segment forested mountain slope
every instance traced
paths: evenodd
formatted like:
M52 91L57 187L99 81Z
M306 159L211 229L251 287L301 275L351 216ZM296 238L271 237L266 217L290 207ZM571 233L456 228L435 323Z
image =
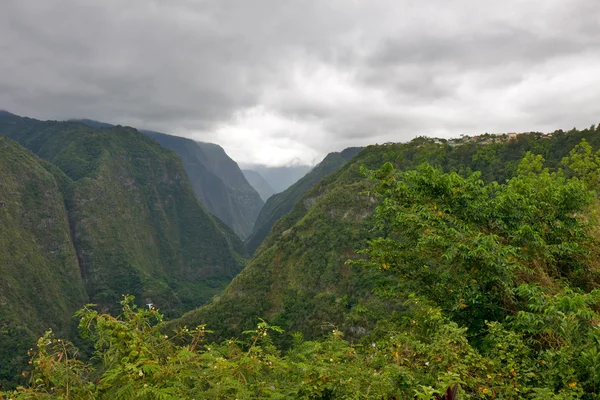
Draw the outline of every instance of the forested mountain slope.
M318 182L297 201L291 211L275 223L270 233L242 273L238 275L218 300L186 315L176 323L190 325L205 322L224 337L237 334L242 330L250 328L258 317L264 317L288 330L301 332L308 337L315 337L322 333L322 326L343 326L349 314L359 303L367 300L381 277L378 271L345 264L348 259L356 258L356 251L365 247L368 239L378 234L371 219L378 202L377 198L369 194L370 184L360 171L361 167L376 169L387 162L402 170L412 169L425 161L448 172L455 171L465 174L477 169L485 182L503 182L516 174L520 161L528 151L542 155L546 158L545 165L551 168L559 166L562 159L584 138L596 149L600 149L600 135L596 127L585 130L565 132L558 131L549 136L538 133L521 134L510 141L508 137L498 137L494 143L488 136L480 138L488 142L466 139L459 143L423 138L417 138L409 143L369 146L341 168ZM347 325L349 334L360 332L362 328Z
M17 374L27 361L27 350L42 332L50 328L62 335L69 333L73 313L88 301L78 263L75 249L71 240L66 208L58 182L49 170L57 174L61 173L16 143L0 135L0 387Z
M353 147L340 152L329 153L324 159L307 174L294 184L282 192L274 195L269 198L260 212L254 226L252 234L245 242L250 254L254 252L267 236L275 222L289 212L305 193L324 177L337 170L359 152L363 148Z
M172 150L179 154L197 197L208 210L228 225L242 239L250 234L255 220L264 203L256 191L246 180L238 165L224 151L220 146L214 144L197 142L190 139L145 130L141 132L150 136L156 140L164 147Z
M246 180L237 163L230 158L220 146L210 143L198 142L185 138L148 130L139 130L144 134L153 138L166 148L175 151L181 158L182 162L195 193L203 205L212 213L228 225L240 238L244 239L251 233L254 222L264 203L257 192ZM94 128L106 129L114 126L103 122L85 119L71 121L83 123Z
M247 180L237 163L228 156L222 147L216 144L204 142L197 142L206 156L208 168L223 181L228 188L230 210L230 215L224 222L231 221L230 225L243 240L251 233L257 217L264 204L264 202L257 191Z
M39 341L40 350L33 360L32 384L6 395L20 400L55 395L82 398L213 398L416 399L462 398L594 399L600 384L600 338L598 328L600 317L600 204L597 193L600 188L600 152L589 143L597 144L595 127L586 131L556 132L552 138L533 135L517 141L513 150L524 151L518 161L496 156L485 159L493 167L470 173L471 163L490 150L485 142L473 147L422 139L403 145L370 146L336 172L322 179L275 226L246 269L234 280L221 298L165 327L157 311L132 307L130 297L123 302L123 313L117 318L88 309L82 310L80 327L94 340L102 365L73 359L76 351L71 348L68 369L64 360L65 349L50 332ZM556 157L548 160L528 150L532 143ZM509 176L504 182L482 180L484 174ZM181 326L172 336L168 329ZM462 162L471 149L470 161Z
M108 309L113 309L123 293L134 293L140 302L154 303L168 314L175 315L206 302L223 288L242 268L243 246L233 233L213 218L199 203L194 194L177 154L163 148L153 140L130 128L117 127L109 129L96 130L79 123L42 121L9 115L0 118L0 133L18 142L59 169L55 175L59 181L68 214L71 236L76 250L83 279L90 300Z

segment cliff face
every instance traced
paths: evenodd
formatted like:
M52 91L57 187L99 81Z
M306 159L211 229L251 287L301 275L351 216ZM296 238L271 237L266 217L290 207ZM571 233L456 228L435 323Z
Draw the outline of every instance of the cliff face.
M225 152L220 146L210 143L197 142L184 138L151 131L141 131L159 142L163 147L173 150L179 155L196 195L203 205L214 215L220 219L236 233L242 239L247 237L251 232L257 216L264 203L257 192L247 181L237 164Z
M87 302L87 296L81 276L75 249L70 237L69 224L64 199L57 181L50 171L52 167L13 141L0 136L0 386L14 379L15 375L20 373L20 367L26 364L27 350L42 331L50 328L65 335L69 332L73 312Z
M153 140L130 128L117 127L98 130L79 123L67 122L45 122L13 116L0 118L0 133L14 139L50 163L65 201L72 241L77 254L82 277L90 300L109 310L113 309L123 293L135 294L140 302L152 302L169 315L177 315L188 309L201 305L225 287L230 280L241 270L243 262L243 246L231 231L209 214L198 202L177 154L165 149Z

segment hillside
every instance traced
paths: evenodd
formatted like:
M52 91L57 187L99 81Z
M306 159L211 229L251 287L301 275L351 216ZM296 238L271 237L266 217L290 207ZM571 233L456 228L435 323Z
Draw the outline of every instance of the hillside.
M131 128L116 127L109 129L96 130L79 123L42 121L14 116L0 117L0 133L18 142L59 169L55 174L60 183L69 218L70 231L89 299L108 310L113 310L123 293L135 293L140 303L153 303L168 315L175 315L204 303L223 289L242 267L243 246L231 231L218 222L198 203L177 154L163 148L154 141Z
M173 150L181 157L183 165L198 198L209 211L224 222L241 238L245 238L250 234L255 220L264 203L256 191L246 180L238 165L228 156L220 146L214 144L197 142L184 138L151 131L143 130L142 132L158 141L163 147Z
M305 193L324 177L337 170L358 153L363 148L353 147L340 152L329 153L322 161L303 177L287 189L270 197L265 204L257 218L251 235L245 242L248 249L251 254L257 249L269 233L273 225L282 217L289 212Z
M203 142L197 142L206 156L208 168L223 181L229 189L229 198L231 210L231 216L225 222L230 221L234 231L239 232L239 236L244 239L250 234L255 221L260 211L264 204L264 202L254 187L250 185L237 163L228 156L222 147L216 144Z
M182 162L196 195L202 204L214 215L223 221L242 239L246 238L251 232L256 218L264 203L257 192L246 180L237 163L230 158L220 146L211 143L197 142L190 139L144 129L139 131L157 141L164 147L174 151L181 157ZM113 125L89 119L70 120L80 122L93 128L104 129L113 127Z
M258 172L251 170L246 169L242 171L248 182L252 185L262 198L265 202L276 192L269 184Z
M484 143L469 139L459 143L423 138L418 138L407 144L390 144L368 147L337 171L321 180L303 195L290 212L276 222L269 234L241 274L237 276L219 299L208 305L187 314L175 323L191 326L204 322L217 331L217 337L236 336L240 331L251 328L259 316L290 331L299 331L308 338L318 337L329 326L344 326L347 334L353 336L359 334L366 327L354 326L347 321L352 310L364 303L368 303L374 288L383 277L376 269L366 269L345 263L350 258L357 258L356 251L366 247L368 239L380 233L374 230L373 213L377 205L376 198L366 194L370 189L370 182L359 172L362 166L375 170L388 161L401 170L407 170L427 162L448 172L455 171L465 174L477 169L485 182L504 182L515 175L520 161L528 151L544 155L545 165L551 168L559 166L562 159L584 138L596 149L600 149L600 136L594 126L588 130L564 132L558 131L549 136L538 133L523 134L510 141L504 138Z
M15 375L20 374L20 368L27 363L27 351L42 332L50 328L62 335L69 334L73 313L88 301L78 264L76 252L70 237L69 223L63 197L56 179L50 171L52 167L13 141L0 136L0 361L0 387L15 379Z
M528 149L531 144L561 158L548 159L527 150L516 163L498 156L486 159L495 168L472 172L470 162L461 163L470 148L472 163L490 150L488 141L476 145L419 139L410 143L368 147L340 169L317 183L274 228L245 270L239 274L219 299L165 326L156 310L136 309L129 297L122 302L123 312L117 319L88 308L82 310L80 327L94 341L101 364L76 359L76 349L70 349L69 369L63 360L66 347L54 345L56 337L49 332L39 341L40 351L33 358L32 384L5 395L19 400L53 395L89 398L177 397L361 399L438 398L532 398L595 399L598 385L598 322L600 318L600 204L596 190L600 188L600 150L591 146L598 132L595 128L583 131L557 132L550 136L531 134L515 139L513 153ZM485 181L484 174L508 174L506 182ZM507 145L513 140L499 139L498 144ZM574 147L564 147L578 138Z

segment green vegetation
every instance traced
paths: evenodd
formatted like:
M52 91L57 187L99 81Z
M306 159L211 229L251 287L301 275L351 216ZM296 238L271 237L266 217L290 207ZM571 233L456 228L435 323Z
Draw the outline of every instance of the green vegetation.
M417 138L409 143L372 146L366 148L335 172L321 179L297 201L291 211L274 224L269 234L241 274L234 279L223 295L209 305L189 313L173 324L197 325L204 322L216 332L215 337L229 337L252 327L257 318L262 317L288 331L299 331L307 338L316 338L326 331L328 324L342 327L347 337L353 339L363 333L364 327L354 325L347 315L354 309L370 302L372 290L388 277L372 270L346 264L346 260L358 258L356 250L364 248L368 240L384 233L374 230L373 214L378 203L376 196L365 194L373 188L361 172L362 167L377 169L388 161L399 170L413 169L425 162L445 172L455 172L463 177L478 168L482 182L504 182L516 174L520 160L530 151L545 154L544 165L554 171L561 166L565 158L583 138L596 152L600 147L600 136L595 126L582 131L556 132L550 136L535 133L518 135L512 140L500 137L497 142L484 135L487 144L471 141L457 145L444 140ZM563 170L566 176L574 176L569 167Z
M220 146L210 143L198 142L185 138L148 130L139 130L145 135L152 137L164 147L174 151L179 155L195 193L199 200L211 213L219 218L237 234L240 238L244 239L251 233L254 222L264 203L256 191L246 180L238 165L225 152ZM88 119L70 121L79 122L96 129L112 129L114 125Z
M267 236L275 223L282 217L291 211L293 207L309 189L326 176L336 171L340 168L363 148L353 147L345 150L339 153L330 153L316 166L300 180L285 190L270 197L266 202L257 218L251 235L245 242L249 252L253 254Z
M150 131L141 132L153 138L163 146L176 152L181 158L182 162L196 195L202 204L214 215L220 219L236 233L242 239L246 238L251 232L255 221L264 203L254 188L249 184L238 166L224 151L220 146L209 143L198 142L188 139Z
M72 313L88 300L80 274L75 250L71 241L66 210L61 192L53 175L46 170L47 164L13 141L0 136L0 361L0 387L16 380L26 362L26 352L44 330L51 328L62 335L69 334Z
M205 340L206 328L183 329L170 338L160 331L162 317L157 311L137 309L124 299L122 315L117 318L88 309L82 309L80 326L83 335L92 338L96 348L95 363L84 363L78 359L77 349L48 332L38 343L38 349L33 358L34 368L30 377L31 384L4 395L12 399L36 399L53 398L100 399L261 398L358 399L429 398L438 391L432 385L443 387L460 383L460 398L501 396L505 398L519 398L525 388L517 360L504 361L518 343L498 326L492 325L490 347L499 350L493 357L482 357L468 343L464 330L444 318L438 310L416 300L407 305L407 317L418 319L422 326L412 320L375 342L353 345L344 339L341 332L334 329L323 340L306 342L297 334L290 350L283 354L273 345L271 338L282 334L280 329L261 322L241 340L230 340L219 343L209 343ZM567 393L580 394L580 388L575 387Z
M207 302L221 291L243 267L245 251L241 242L229 228L208 213L197 201L178 156L132 128L117 127L99 130L75 122L44 122L8 114L0 117L0 212L0 353L0 384L7 385L23 369L23 349L31 347L38 336L50 327L59 335L68 335L72 313L88 301L98 304L103 311L116 311L122 293L135 293L139 304L153 303L172 318ZM6 137L11 138L35 153L39 158Z
M461 143L419 138L410 143L370 146L333 173L317 181L274 226L247 266L215 301L166 324L157 310L136 307L131 297L124 298L120 317L105 314L102 308L86 307L79 313L81 333L96 346L93 359L79 358L76 348L48 333L38 343L27 385L4 395L9 398L211 398L430 399L458 385L458 398L596 399L600 384L600 278L598 264L600 233L597 167L600 161L598 131L594 126L588 130L524 135L515 138L486 136Z
M236 251L242 248L238 243L232 248L232 240L226 228L216 221L199 205L177 155L164 149L156 142L133 129L120 127L98 130L73 122L45 122L18 117L0 119L0 131L17 141L51 163L65 174L60 174L73 242L78 256L82 275L90 300L110 310L116 306L122 293L129 292L137 296L141 302L158 304L169 315L176 315L200 305L222 290L241 268L243 261Z
M204 324L191 329L183 325L171 335L157 310L137 310L128 296L122 301L123 311L118 319L86 307L79 314L81 332L95 343L96 357L90 362L78 361L74 348L48 334L38 342L30 384L6 395L11 398L26 399L57 395L66 398L241 398L384 399L449 397L458 383L458 398L595 399L600 385L600 278L597 261L600 237L599 204L589 172L595 158L584 141L561 162L574 176L542 167L545 159L528 152L516 167L516 175L505 183L484 183L479 172L467 174L446 173L426 163L405 171L396 170L389 162L375 172L362 167L369 181L356 189L366 204L377 202L376 211L365 218L354 201L330 203L341 193L324 194L309 207L331 214L337 220L371 221L371 239L365 241L359 257L347 263L346 275L362 269L363 284L371 286L355 304L347 292L343 325L328 326L320 337L307 341L300 335L261 320L255 328L215 343ZM280 273L271 285L299 285L299 279L316 279L297 270L294 276L284 277L281 270L285 255L280 252L281 262L259 278L266 279L269 274ZM285 234L277 250L283 249L292 235L291 243L302 244L302 224L314 224L310 211L295 224L296 231ZM328 279L326 285L313 280L305 281L305 289L318 284L323 294L354 281L349 277L343 282ZM299 304L293 316L305 318L322 310L302 311ZM348 235L343 223L337 225L336 235ZM289 323L284 312L269 319ZM230 286L239 285L248 268ZM326 267L320 278L328 277Z
M392 143L376 146L370 146L360 153L357 160L350 163L354 166L360 164L373 168L379 168L384 162L389 161L397 168L404 170L416 167L423 162L427 162L448 172L468 173L474 171L480 171L485 182L496 181L502 183L514 176L518 163L527 152L542 155L546 161L546 166L554 169L560 166L561 161L582 139L586 139L591 148L600 149L600 141L599 128L592 126L588 129L579 131L574 129L568 132L558 130L549 135L536 132L519 134L514 136L485 134L474 138L466 137L454 140L438 139L420 137L403 144ZM294 205L320 180L338 170L354 157L361 148L349 148L340 153L331 153L323 161L301 180L283 192L271 197L265 204L257 219L251 236L244 241L252 255L268 236L272 227L278 220L291 211ZM354 173L347 176L351 179L359 180L358 168L350 167Z

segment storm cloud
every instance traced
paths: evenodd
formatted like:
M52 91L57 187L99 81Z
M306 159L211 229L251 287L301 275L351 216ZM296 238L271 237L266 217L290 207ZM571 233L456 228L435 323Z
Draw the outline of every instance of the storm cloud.
M446 137L489 132L551 131L560 128L584 127L600 122L600 3L596 0L545 0L490 2L471 0L288 0L102 0L3 0L0 4L0 109L43 119L90 118L220 143L237 162L276 165L293 163L312 164L328 153L350 146L405 140L421 135Z

